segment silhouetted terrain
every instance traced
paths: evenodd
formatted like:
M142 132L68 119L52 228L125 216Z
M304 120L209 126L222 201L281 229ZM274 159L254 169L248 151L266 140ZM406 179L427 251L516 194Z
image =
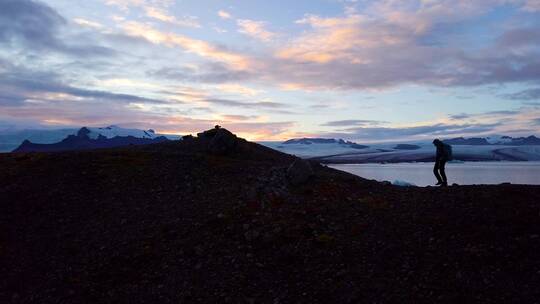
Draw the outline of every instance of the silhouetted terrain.
M444 140L445 143L453 145L489 145L492 143L490 143L484 138L468 138L466 139L462 137L457 137L459 138L456 138Z
M152 138L139 138L132 136L117 136L110 138L100 135L95 139L89 137L90 130L84 127L78 131L77 135L70 135L58 143L46 144L37 144L26 140L12 152L54 152L63 151L86 150L108 148L119 147L133 145L141 145L164 142L169 140L163 136Z
M281 143L284 145L303 144L301 145L323 144L337 144L343 146L349 147L355 149L365 149L369 147L369 146L357 144L357 143L349 141L346 141L342 139L315 138L302 138L298 139L290 139Z
M449 139L445 139L444 142L448 144L455 145L513 145L517 146L530 145L540 145L540 139L533 135L526 137L520 137L514 138L507 136L503 136L499 139L487 138L466 138L460 137Z
M394 149L399 150L417 150L421 148L420 146L411 144L397 144L394 148Z
M114 125L110 125L105 127L84 127L74 128L52 129L0 129L0 153L10 152L20 146L26 140L34 144L49 144L58 143L65 139L70 135L77 135L82 128L86 129L88 137L95 139L102 137L109 139L116 137L132 137L146 139L155 139L159 137L165 137L170 140L176 140L182 136L169 134L158 134L152 129L145 130L139 129L124 128Z
M0 156L0 303L383 303L533 303L539 300L540 272L540 187L511 185L435 188L397 187L363 179L238 139L222 128L179 141L114 149L52 153L14 153Z

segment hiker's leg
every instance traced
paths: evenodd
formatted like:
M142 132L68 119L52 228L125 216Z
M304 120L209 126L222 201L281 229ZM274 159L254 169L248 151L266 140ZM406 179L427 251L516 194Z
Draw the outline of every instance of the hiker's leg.
M440 183L444 182L443 181L439 173L439 161L436 161L433 169L434 174L437 179L438 182Z
M440 174L442 178L443 183L446 184L447 184L447 178L445 172L445 167L446 161L441 161L439 166L440 172Z

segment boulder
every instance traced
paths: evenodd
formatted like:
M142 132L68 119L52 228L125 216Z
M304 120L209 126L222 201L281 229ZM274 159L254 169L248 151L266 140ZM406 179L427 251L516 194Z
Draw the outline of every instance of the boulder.
M309 180L314 174L313 169L309 161L302 159L297 159L291 164L287 170L287 178L290 184L295 186L303 184Z

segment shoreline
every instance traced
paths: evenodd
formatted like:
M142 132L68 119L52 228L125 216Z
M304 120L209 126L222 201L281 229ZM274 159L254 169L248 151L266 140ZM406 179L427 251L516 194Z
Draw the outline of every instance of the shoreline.
M446 173L449 180L449 184L468 185L498 185L502 184L523 185L540 185L540 181L537 177L540 172L540 161L521 162L511 161L492 161L476 162L472 161L470 162L454 162L448 163ZM363 178L375 180L379 182L388 182L399 185L405 184L409 184L421 187L425 187L434 184L432 169L433 163L425 162L402 162L398 163L361 163L325 164L325 166L350 173Z
M352 160L342 160L344 161L336 160L327 160L316 158L308 158L308 160L312 160L320 162L322 164L327 165L338 164L342 165L351 164L398 164L405 163L409 164L422 163L422 164L427 163L434 163L434 160L429 160L421 161L423 160L415 161L398 161L400 160L395 161L391 160L387 161L380 161L376 162L372 161ZM478 162L500 163L501 162L521 163L530 162L539 162L535 160L505 160L483 159L468 159L466 160L455 160L447 162L447 164L455 163Z

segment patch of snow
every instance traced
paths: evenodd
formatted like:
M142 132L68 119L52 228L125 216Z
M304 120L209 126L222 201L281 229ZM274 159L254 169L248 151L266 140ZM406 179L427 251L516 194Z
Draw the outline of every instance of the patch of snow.
M511 138L505 136L497 135L492 135L488 137L486 137L486 140L491 144L496 144L507 143L511 142Z
M118 136L126 137L127 136L131 136L139 138L146 138L153 139L159 136L154 133L149 132L144 130L123 128L113 125L107 127L101 128L92 128L94 127L87 128L91 131L89 135L90 138L95 139L100 135L108 138L112 138Z
M396 186L407 187L411 187L416 186L415 184L411 183L401 180L395 180L391 183Z

